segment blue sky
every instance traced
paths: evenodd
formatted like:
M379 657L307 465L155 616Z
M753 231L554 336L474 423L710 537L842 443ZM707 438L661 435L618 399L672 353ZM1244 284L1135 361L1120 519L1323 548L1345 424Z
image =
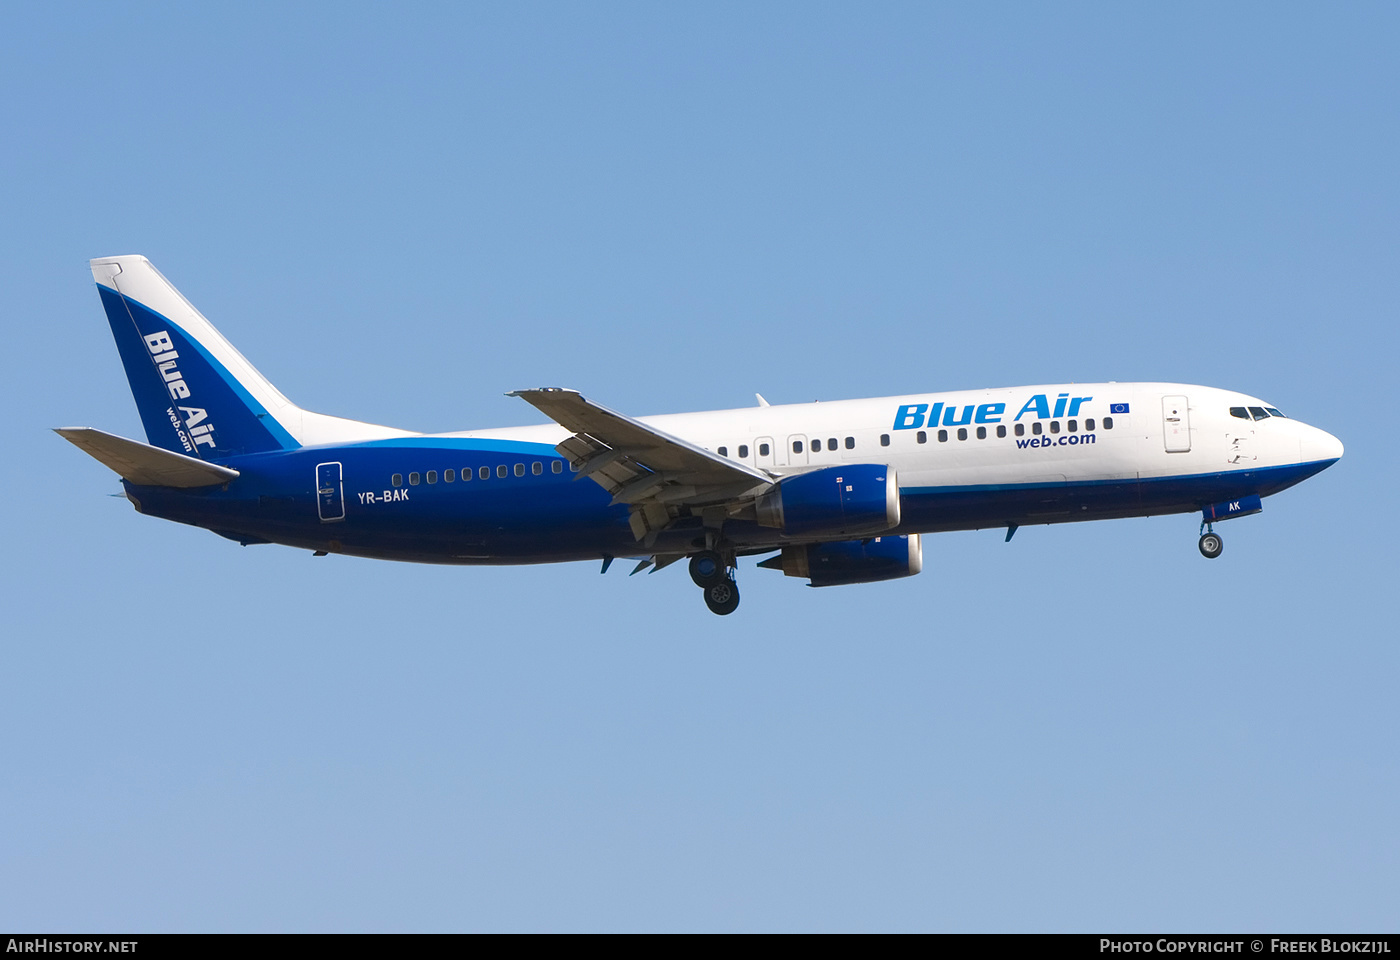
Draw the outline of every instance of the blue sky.
M0 708L0 927L37 930L1393 930L1400 921L1400 710L1397 706L1395 443L1384 428L1396 383L1400 234L1400 15L1392 5L626 5L341 5L30 5L7 12L0 80L4 423L3 691ZM930 537L918 579L820 591L748 565L739 614L711 617L680 568L633 578L589 564L495 569L422 568L249 546L134 514L111 474L47 430L76 423L142 436L85 260L145 253L282 390L305 408L426 431L539 422L509 389L565 384L634 415L778 402L1056 381L1163 379L1241 389L1340 436L1343 463L1227 527L1220 561L1196 554L1196 517L1158 519Z

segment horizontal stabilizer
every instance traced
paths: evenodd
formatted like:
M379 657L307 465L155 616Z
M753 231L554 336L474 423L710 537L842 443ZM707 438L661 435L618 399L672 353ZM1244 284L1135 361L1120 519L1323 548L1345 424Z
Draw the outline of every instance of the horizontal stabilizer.
M87 427L57 428L57 433L117 473L124 479L136 485L194 488L226 483L240 475L236 470Z

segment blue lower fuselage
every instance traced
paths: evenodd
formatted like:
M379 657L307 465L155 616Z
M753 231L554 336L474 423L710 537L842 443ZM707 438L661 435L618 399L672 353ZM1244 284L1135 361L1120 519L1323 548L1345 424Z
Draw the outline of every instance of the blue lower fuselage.
M597 484L576 477L552 446L510 441L425 438L279 451L228 459L241 475L225 486L186 490L125 484L129 496L143 513L203 527L240 542L280 544L374 558L453 564L508 564L583 560L601 557L691 552L705 544L699 518L682 519L645 548L629 529L627 504L614 504ZM901 488L902 522L896 533L924 533L1196 512L1204 505L1252 495L1268 497L1327 468L1329 460L1245 470L1149 478ZM798 541L750 521L730 520L724 533L741 553L767 552ZM323 464L338 464L341 488L331 495L317 485Z

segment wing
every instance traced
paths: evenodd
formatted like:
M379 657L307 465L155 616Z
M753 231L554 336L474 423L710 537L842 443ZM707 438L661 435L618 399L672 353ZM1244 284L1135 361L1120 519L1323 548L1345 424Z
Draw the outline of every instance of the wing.
M508 393L525 400L574 434L556 446L557 451L568 458L580 477L589 477L613 496L613 502L632 505L632 530L639 540L665 527L682 512L701 513L713 510L727 516L742 510L775 481L770 474L729 459L588 400L575 391L554 387Z

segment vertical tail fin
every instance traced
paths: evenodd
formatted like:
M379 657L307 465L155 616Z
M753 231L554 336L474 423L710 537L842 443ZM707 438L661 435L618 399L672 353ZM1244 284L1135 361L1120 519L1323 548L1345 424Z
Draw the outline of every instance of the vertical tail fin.
M292 449L300 446L410 436L411 432L313 413L291 403L234 348L144 257L132 255L91 260L90 265L150 444L167 450L204 459L219 459L247 453Z
M142 256L126 256L93 260L90 265L150 444L203 459L216 459L246 453L295 448L301 444L278 414L299 412Z

